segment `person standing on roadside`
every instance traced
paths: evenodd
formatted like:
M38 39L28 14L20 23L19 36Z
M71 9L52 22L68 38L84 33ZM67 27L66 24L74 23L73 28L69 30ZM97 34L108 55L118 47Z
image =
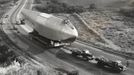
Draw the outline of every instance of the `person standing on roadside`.
M127 68L130 64L128 60L127 59L126 66Z

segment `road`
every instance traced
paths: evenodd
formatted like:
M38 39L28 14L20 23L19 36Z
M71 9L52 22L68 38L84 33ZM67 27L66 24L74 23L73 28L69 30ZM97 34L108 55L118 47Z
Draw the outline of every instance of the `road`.
M3 30L14 44L14 45L18 46L20 51L17 52L24 54L23 53L31 57L31 58L36 60L44 65L48 65L54 68L61 68L70 71L74 70L78 70L79 71L79 75L112 75L114 74L109 72L108 72L101 69L97 68L94 64L85 62L77 59L64 52L62 49L58 48L47 48L43 45L37 41L35 40L31 40L25 32L21 27L22 26L15 25L15 24L17 17L18 13L24 8L30 9L28 8L30 8L33 1L34 0L21 0L17 6L16 6L6 14L10 15L9 16L9 18L3 19L6 23L7 24L2 25ZM97 49L90 47L87 45L76 42L75 41L72 45L72 47L76 47L84 49L87 49L91 51L91 52L96 55L94 56L98 56L102 55L108 57L110 59L115 59L113 60L119 59L123 61L126 59L122 58L121 57L106 53ZM130 63L132 64L128 71L120 73L121 74L117 74L115 73L114 75L133 75L134 71L133 69L134 69L133 61ZM16 28L18 29L14 29L14 27Z

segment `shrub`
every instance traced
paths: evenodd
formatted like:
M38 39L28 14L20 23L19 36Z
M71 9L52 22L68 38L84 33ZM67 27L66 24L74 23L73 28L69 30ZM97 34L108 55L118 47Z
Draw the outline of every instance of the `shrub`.
M0 64L3 64L3 66L7 66L11 64L11 62L15 60L17 56L16 55L13 51L12 51L5 45L1 46L0 47Z
M51 0L46 3L46 6L42 7L43 6L36 6L35 8L40 11L42 12L51 13L80 13L85 11L85 8L81 6L68 6L68 5L64 3L60 3L56 0Z

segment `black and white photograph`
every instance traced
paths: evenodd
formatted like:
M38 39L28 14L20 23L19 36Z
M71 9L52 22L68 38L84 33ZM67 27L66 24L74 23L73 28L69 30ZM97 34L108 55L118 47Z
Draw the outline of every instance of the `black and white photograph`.
M0 0L0 75L134 75L134 0Z

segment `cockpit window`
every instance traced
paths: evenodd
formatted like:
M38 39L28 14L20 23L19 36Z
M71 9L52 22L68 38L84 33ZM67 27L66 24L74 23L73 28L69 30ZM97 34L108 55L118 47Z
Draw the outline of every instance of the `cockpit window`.
M63 20L64 24L68 24L69 22L69 20L64 20L64 22Z
M66 19L62 22L66 25L68 25L71 29L75 29L74 28L69 20Z

